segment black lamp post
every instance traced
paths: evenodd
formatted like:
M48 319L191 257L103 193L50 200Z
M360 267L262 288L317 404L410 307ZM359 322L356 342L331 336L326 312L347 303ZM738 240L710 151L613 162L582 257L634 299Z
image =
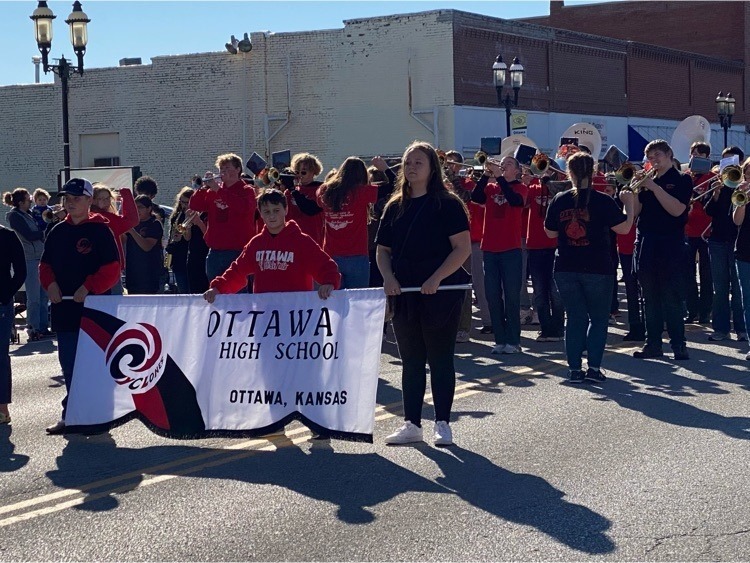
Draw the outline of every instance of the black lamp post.
M48 56L51 49L53 32L52 27L52 20L57 18L48 7L46 1L40 0L38 6L30 17L34 21L36 41L42 56L43 69L45 74L51 71L59 76L62 90L64 162L63 184L70 179L70 153L68 115L68 80L72 74L77 73L83 76L84 68L83 60L87 43L87 24L91 21L82 10L81 3L77 0L73 3L73 10L66 21L69 26L71 43L78 60L78 65L74 66L63 56L58 61L57 65L49 65Z
M735 107L736 101L729 92L725 97L722 92L719 92L715 100L720 124L724 132L724 148L726 148L728 144L728 130L732 124L732 118L735 112Z
M506 128L508 138L511 134L511 109L517 105L519 92L523 82L524 67L520 64L518 57L515 57L509 70L510 78L510 84L514 93L513 100L508 92L503 100L502 91L506 81L507 66L503 61L501 55L498 55L493 66L493 82L497 92L498 102L498 106L504 106L506 111Z

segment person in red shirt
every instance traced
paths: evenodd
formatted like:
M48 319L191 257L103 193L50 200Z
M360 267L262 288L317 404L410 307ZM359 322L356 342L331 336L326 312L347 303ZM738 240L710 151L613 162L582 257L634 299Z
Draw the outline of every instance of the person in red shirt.
M248 275L253 275L253 293L305 291L313 291L313 281L319 282L318 295L323 299L328 298L332 290L340 288L341 276L335 263L310 236L303 233L297 223L292 220L287 221L287 199L279 189L268 188L258 197L258 208L265 225L261 233L251 239L239 256L224 273L212 279L209 289L203 294L206 301L213 303L217 294L235 293L246 283Z
M221 184L211 175L190 199L189 208L200 213L207 212L207 228L205 234L205 241L209 249L206 259L206 274L210 280L223 273L240 254L245 246L256 234L255 216L257 207L255 193L252 187L246 184L240 177L242 170L242 160L238 155L231 153L218 156L215 165L220 171ZM242 290L244 285L237 289Z
M633 258L636 234L636 226L634 222L627 234L616 234L619 262L621 266L626 293L626 299L628 311L628 322L629 330L623 337L624 342L641 342L645 340L645 325L643 319L643 302L638 281L633 272ZM621 209L625 206L617 194L615 200Z
M544 222L548 206L552 198L547 184L557 173L549 166L547 172L542 178L534 178L528 186L529 216L526 238L526 244L528 255L528 263L534 291L534 309L538 315L541 330L536 340L540 342L556 342L564 340L564 306L553 279L553 270L557 241L547 236L544 230Z
M685 231L689 247L689 270L686 302L687 310L686 323L698 322L704 324L710 321L713 302L713 284L707 240L706 236L711 224L711 217L707 215L704 207L706 200L701 198L691 202ZM710 178L716 177L714 173L696 175L691 173L694 186L700 186L700 192L705 193L711 186ZM694 142L690 149L691 156L709 158L711 149L709 144L701 142ZM700 278L700 290L696 278L696 254L698 262L698 274Z
M520 319L520 295L522 279L522 263L521 244L522 216L528 189L520 180L521 166L517 159L506 155L499 163L488 160L485 166L485 172L472 192L472 201L485 205L484 226L481 247L483 251L485 287L493 330L495 343L492 354L511 354L521 352L520 339L521 328ZM489 178L497 178L497 183L489 183Z
M323 166L320 160L315 155L308 153L298 153L293 156L290 166L295 176L296 189L287 191L288 213L288 219L297 222L302 232L309 235L322 247L324 242L324 216L321 209L313 210L312 214L302 210L301 206L305 206L305 201L298 202L300 195L314 202L316 198L316 192L323 183L314 179L322 172Z
M368 184L368 173L364 161L356 157L348 157L332 177L317 190L317 203L323 210L325 222L325 238L323 248L335 261L342 275L342 289L368 288L370 267L368 249L368 224L371 206L378 200L378 187Z
M103 184L97 184L93 189L93 199L91 205L91 212L100 214L107 220L110 229L114 235L119 254L121 271L125 268L125 257L122 245L122 236L139 223L139 216L132 190L123 187L119 191L121 199L121 209L119 213L113 204L113 192L109 187ZM111 290L111 295L123 295L123 288L121 277Z

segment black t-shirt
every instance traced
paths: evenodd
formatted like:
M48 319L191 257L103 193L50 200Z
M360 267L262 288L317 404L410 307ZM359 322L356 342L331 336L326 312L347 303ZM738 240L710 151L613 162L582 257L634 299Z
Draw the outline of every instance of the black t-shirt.
M135 230L143 237L154 239L158 241L150 251L146 252L137 244L132 235L128 233L126 245L126 282L129 286L136 286L140 289L145 286L152 286L155 282L157 285L163 266L162 243L163 225L153 216L135 226Z
M735 246L735 252L734 254L736 259L745 262L750 262L750 214L746 209L744 221L739 227L738 233Z
M710 196L706 196L706 202L704 206L707 215L711 216L711 233L709 237L710 241L727 243L731 243L735 241L738 234L738 230L733 220L733 206L731 200L733 189L726 187L721 187L716 201Z
M589 200L587 206L577 206L579 198L586 198L586 190L579 191L576 197L576 190L569 190L557 194L548 207L545 223L547 230L558 232L558 244L554 269L558 272L569 272L613 275L615 268L611 248L611 227L624 222L626 218L613 199L608 195L589 189Z
M387 207L381 220L376 239L377 244L391 249L393 271L402 287L420 287L435 271L452 251L452 247L449 237L469 229L469 221L462 203L456 196L446 193L439 196L427 195L409 200L402 214L398 215L399 205L391 205Z
M652 191L644 190L637 195L642 207L637 222L637 230L639 234L663 236L676 235L684 235L684 228L687 222L689 204L692 194L693 185L690 176L683 174L672 168L659 178L655 179L655 183L663 188L667 193L686 205L685 211L679 216L675 217L668 213L661 205Z
M0 246L3 250L0 254L0 304L7 304L13 301L13 297L23 284L26 276L26 264L24 252L22 245L15 231L0 225Z
M75 225L67 221L62 221L51 229L46 239L41 260L50 266L63 296L72 296L86 280L88 276L95 274L102 266L114 262L119 263L119 253L112 232L105 222L87 221ZM62 302L51 306L53 330L60 331L69 331L78 330L83 304L64 299Z

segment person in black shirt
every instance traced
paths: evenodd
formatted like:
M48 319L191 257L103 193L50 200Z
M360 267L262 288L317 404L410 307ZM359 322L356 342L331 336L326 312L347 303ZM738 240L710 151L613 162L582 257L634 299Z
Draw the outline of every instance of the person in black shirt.
M421 415L426 383L426 363L429 363L435 410L434 440L436 445L452 445L452 433L449 424L455 386L454 351L460 313L466 290L446 290L438 292L439 285L467 284L470 278L461 266L471 253L468 213L462 201L446 188L437 153L429 143L415 142L406 149L398 176L395 192L386 206L378 229L376 259L383 278L385 295L395 296L393 326L403 366L402 382L405 424L385 439L387 444L402 444L422 441ZM401 287L418 287L421 291L401 294Z
M633 193L624 193L621 198L625 206L626 216L611 197L591 188L595 160L588 154L580 152L568 157L567 165L573 189L558 193L548 207L545 222L545 230L548 236L558 239L554 270L554 279L564 305L567 316L565 328L565 343L570 383L582 383L586 378L601 382L606 379L600 369L606 343L612 291L615 283L615 267L611 251L611 231L622 235L630 231L633 219ZM582 372L582 356L587 349L588 371Z
M90 293L96 295L107 294L120 277L119 255L114 236L101 215L89 212L94 190L89 181L81 178L73 178L65 184L59 193L64 196L63 205L68 214L66 219L53 227L46 238L39 269L41 282L51 300L52 326L57 335L59 359L66 387L66 395L62 402L63 412L61 420L45 429L50 434L64 433L67 398L72 379L80 325L85 297Z
M11 401L12 382L11 363L9 352L9 345L15 316L14 305L14 295L23 285L26 274L26 267L25 254L20 241L15 232L0 225L0 248L5 249L0 255L0 424L8 424L11 420L8 405Z
M170 268L174 275L179 294L190 294L187 266L190 239L192 235L192 222L197 212L188 209L190 197L195 193L191 187L185 186L177 194L173 211L169 218L170 232L170 239L165 252L171 255Z
M162 255L162 239L163 229L162 225L152 213L153 202L147 195L139 195L135 199L140 221L138 225L127 232L126 249L126 273L125 278L128 294L159 294L161 272L163 264Z
M683 308L686 293L685 268L688 253L684 232L692 189L692 180L675 169L673 165L673 151L665 140L654 140L645 147L645 153L650 165L656 172L655 179L642 179L642 173L638 173L634 181L641 180L641 188L635 201L634 210L637 217L637 228L634 257L634 269L643 291L646 327L646 343L642 350L633 353L635 358L654 358L662 356L662 334L665 321L675 361L689 359L686 345Z
M712 309L712 324L713 332L708 338L713 341L728 340L732 321L738 341L747 341L746 323L744 319L740 287L733 253L737 236L737 227L732 219L732 205L731 200L733 189L723 185L713 191L711 197L705 203L705 211L711 218L711 234L708 241L714 295ZM736 154L741 162L745 156L738 147L727 147L722 153L722 159Z
M736 267L741 292L745 327L750 326L750 215L746 213L747 205L734 206L733 215L733 223L739 227L734 252ZM744 161L742 168L745 181L735 189L744 191L747 195L750 191L750 157ZM750 351L746 356L746 360L750 360Z

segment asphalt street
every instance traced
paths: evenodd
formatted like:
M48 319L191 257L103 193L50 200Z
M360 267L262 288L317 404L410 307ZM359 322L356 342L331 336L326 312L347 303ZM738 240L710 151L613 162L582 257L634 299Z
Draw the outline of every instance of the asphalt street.
M63 392L54 339L11 346L14 375L13 423L0 429L0 560L190 560L532 560L740 561L750 559L750 381L745 342L707 342L708 327L689 326L690 361L636 360L629 355L636 347L620 342L626 326L612 325L604 367L609 379L602 384L566 385L563 343L535 343L537 327L524 326L523 355L490 356L491 340L474 332L470 343L457 345L458 380L452 425L456 446L436 449L430 441L414 446L386 447L382 439L401 424L400 364L394 343L384 342L377 404L374 444L310 440L310 432L295 422L282 433L261 439L170 440L154 435L136 420L97 436L45 436L44 427L58 419ZM424 410L425 422L433 417L430 404Z

